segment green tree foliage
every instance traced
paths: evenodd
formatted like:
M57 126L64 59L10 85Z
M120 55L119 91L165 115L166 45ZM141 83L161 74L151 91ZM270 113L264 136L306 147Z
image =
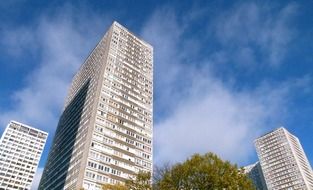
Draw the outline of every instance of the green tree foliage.
M103 190L152 190L151 183L151 176L150 172L140 172L136 175L135 179L130 179L125 181L125 184L114 184L116 185L107 184L103 185Z
M182 163L171 166L168 164L161 168L155 168L153 189L156 190L254 190L252 183L244 173L242 169L238 169L236 165L232 165L230 162L221 160L218 156L212 153L208 153L204 155L195 154L189 159ZM151 174L149 173L140 172L135 179L126 180L124 184L109 185L111 184L103 185L103 190L152 190L151 183Z
M189 159L182 163L177 164L169 168L167 166L165 170L158 169L155 180L154 189L161 190L251 190L255 189L250 181L244 173L242 169L239 170L236 165L232 165L230 162L221 160L218 156L212 153L208 153L204 155L195 154Z
M105 190L128 190L128 188L123 184L117 184L113 185L109 184L104 184L106 185L103 185L102 189Z

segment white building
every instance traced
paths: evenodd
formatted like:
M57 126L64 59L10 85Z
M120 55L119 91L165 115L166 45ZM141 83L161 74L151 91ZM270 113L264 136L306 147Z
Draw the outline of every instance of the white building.
M40 182L39 189L78 189L82 188L89 189L101 189L101 185L105 183L115 184L131 178L140 171L147 171L152 172L152 167L153 99L153 50L152 46L140 39L115 21L85 61L73 79L57 129L47 162Z
M15 121L11 121L8 125L3 134L0 141L0 189L17 190L25 190L30 189L42 152L43 151L48 134L45 132Z
M313 190L313 175L312 170L310 164L300 143L297 137L288 132L285 128L281 127L271 132L266 134L259 138L255 140L255 145L268 190L284 190L282 189L291 190Z

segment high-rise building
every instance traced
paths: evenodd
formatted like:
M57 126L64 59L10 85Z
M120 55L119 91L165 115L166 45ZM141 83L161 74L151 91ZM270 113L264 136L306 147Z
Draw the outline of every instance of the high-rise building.
M11 190L29 190L31 186L40 158L44 148L48 133L42 131L21 123L15 121L11 121L7 126L0 140L0 189Z
M248 166L244 167L244 170L247 175L252 181L256 189L257 190L267 190L264 177L262 171L259 161L255 163Z
M296 137L286 130L286 129L282 127L270 132L255 140L255 144L260 163L264 176L268 190L296 189L303 190L313 190L313 175L312 170L310 164L300 143L297 137Z
M115 184L134 177L140 171L152 172L153 99L153 47L137 37L115 21L94 49L74 76L56 132L44 171L40 182L39 189L90 189L101 189L101 184L108 183Z

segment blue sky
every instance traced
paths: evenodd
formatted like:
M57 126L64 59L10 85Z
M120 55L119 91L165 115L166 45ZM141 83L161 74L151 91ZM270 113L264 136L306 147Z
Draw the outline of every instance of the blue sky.
M0 124L2 132L9 120L13 119L46 131L50 134L40 165L42 171L71 79L73 75L113 21L117 21L154 46L154 162L159 163L180 161L194 153L212 151L224 158L240 165L249 164L257 160L253 144L254 139L264 133L280 126L284 126L299 138L311 163L313 163L312 135L313 131L313 93L312 89L313 79L313 1L162 1L37 1L13 0L8 2L0 2L0 53Z

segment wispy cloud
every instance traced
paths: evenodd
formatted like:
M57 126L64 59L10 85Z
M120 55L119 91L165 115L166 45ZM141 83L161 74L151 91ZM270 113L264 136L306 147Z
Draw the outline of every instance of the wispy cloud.
M1 126L4 126L11 119L13 119L30 124L34 126L50 132L54 132L56 124L68 87L73 75L80 65L83 59L97 42L106 27L109 23L107 19L102 19L93 15L81 14L78 18L74 10L69 6L64 6L56 15L52 16L45 15L38 19L36 24L29 26L22 26L18 28L4 30L2 34L3 38L2 45L6 47L7 53L11 54L17 57L21 56L21 65L23 61L22 57L29 51L37 55L40 63L33 65L35 66L28 75L24 86L15 92L11 98L14 106L9 110L1 110L0 119Z
M283 85L262 83L250 89L239 89L230 82L225 82L214 74L215 67L220 64L234 64L246 67L255 66L261 62L276 67L282 64L289 45L292 41L295 33L289 26L297 8L296 4L289 4L274 11L272 7L250 2L238 4L217 14L214 18L202 18L201 28L196 28L202 31L202 36L195 37L185 33L193 27L191 23L204 16L207 9L202 7L199 12L196 6L180 20L172 8L161 8L155 11L145 24L141 34L144 39L152 44L155 50L154 75L155 135L155 157L157 162L182 160L187 156L195 152L213 151L219 154L224 158L234 161L244 161L254 154L252 140L259 134L278 123L286 105L286 101L292 89L297 88L299 83L306 85L308 83L290 81ZM26 51L39 56L40 61L28 76L24 86L15 92L12 96L14 107L9 110L1 110L0 117L0 122L3 127L10 119L14 119L25 122L47 131L54 132L59 113L61 108L72 76L111 21L98 15L85 15L84 11L76 12L68 6L59 10L57 15L41 17L34 26L22 26L17 29L7 29L1 33L3 37L1 43L7 47L7 53L17 56L22 56ZM214 39L218 45L211 52L205 43L209 39Z
M29 28L22 26L20 28L11 30L7 29L2 33L3 37L2 38L1 45L3 45L8 54L12 57L20 57L28 53L34 53L38 51L38 42L35 35L34 35L32 30Z
M173 11L165 8L157 11L151 17L142 31L142 37L154 46L154 72L156 76L154 80L155 97L155 102L158 103L156 112L160 115L165 115L169 112L171 112L171 108L174 107L175 102L168 102L168 97L172 97L174 99L180 98L180 96L183 96L183 92L175 90L178 88L173 84L181 79L180 75L182 72L182 66L176 66L179 62L182 55L177 48L180 45L179 42L182 32L182 31L175 19L176 19ZM167 19L163 19L165 16Z
M222 44L221 51L213 51L203 55L193 52L205 47L200 43L201 39L192 37L188 38L185 33L191 25L186 21L194 19L183 18L185 23L182 24L172 8L164 8L157 10L147 22L142 32L145 39L154 45L155 64L155 113L158 113L155 124L155 162L159 164L168 161L179 161L196 152L203 152L212 151L229 160L240 163L245 163L254 156L253 139L270 128L278 127L279 121L284 117L282 113L286 113L284 108L288 106L286 100L292 89L299 87L293 79L279 86L268 81L261 82L253 88L240 90L230 82L226 82L216 76L212 71L216 65L221 63L238 64L255 64L259 61L254 54L256 50L277 57L271 61L269 66L281 64L284 54L278 52L285 52L286 48L274 36L280 34L284 31L282 38L286 39L285 44L290 42L291 38L288 33L288 19L295 5L290 5L280 10L277 17L269 17L263 8L256 4L240 4L230 11L223 12L215 19L209 19L215 23L206 23L216 35L218 42ZM266 32L260 40L260 30ZM275 27L273 32L271 27Z
M165 161L179 161L196 152L205 152L212 151L218 154L224 158L240 164L249 162L254 155L253 140L261 134L269 130L282 125L281 121L288 115L289 100L291 99L290 94L295 90L299 90L310 85L312 81L308 82L306 78L296 80L292 80L278 86L271 84L264 84L251 91L237 91L226 86L218 80L207 75L203 76L198 72L198 76L193 78L194 83L189 89L192 95L182 99L171 116L157 123L155 129L156 162L161 163Z
M165 160L179 161L196 152L205 152L212 151L227 159L237 162L243 162L248 160L253 152L253 140L260 132L269 128L265 123L270 117L274 117L274 112L268 109L277 109L276 104L272 105L261 103L263 98L244 93L235 93L230 91L218 82L210 81L205 81L206 84L200 88L193 86L190 90L201 93L196 90L203 90L207 92L202 96L195 95L188 98L178 107L172 116L156 124L155 128L156 132L155 137L155 142L157 147L156 161L161 162ZM197 82L202 78L196 78Z
M256 61L251 61L251 59L255 60L256 54L261 54L265 58L258 61L268 63L273 66L277 66L281 64L284 58L290 44L295 36L295 31L290 27L294 16L298 7L296 4L288 4L281 8L277 7L273 7L265 3L246 2L238 4L231 9L221 13L215 22L215 27L209 29L214 31L215 35L226 50L231 52L234 55L239 54L244 56L242 57L248 57L248 59L239 61L238 63L251 63L254 67L253 63ZM242 51L242 49L250 50L248 51Z
M105 17L95 15L87 10L78 13L75 8L68 4L59 9L52 15L46 14L36 20L33 25L27 25L14 28L6 28L1 31L1 44L6 53L20 61L20 64L26 64L25 58L30 54L38 59L38 62L29 66L30 73L28 73L22 87L14 92L10 98L11 105L11 109L5 108L0 108L0 126L6 126L9 120L13 119L41 129L50 133L50 137L53 137L62 107L69 85L74 74L78 69L84 59L92 49L100 38L104 31L112 21ZM32 189L38 189L39 182L44 168L38 168L32 187ZM51 142L53 138L49 138L47 143ZM43 154L48 152L47 148ZM46 158L46 154L41 158Z

